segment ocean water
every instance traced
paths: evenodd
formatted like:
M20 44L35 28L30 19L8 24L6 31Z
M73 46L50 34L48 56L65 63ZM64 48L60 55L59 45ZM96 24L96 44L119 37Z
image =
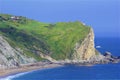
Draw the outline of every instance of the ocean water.
M97 48L97 50L101 52L103 55L106 51L110 52L115 56L120 56L120 37L113 37L115 38L109 37L104 37L106 38L102 37L104 38L95 38L95 44L96 46L100 46L102 48Z
M118 64L100 64L92 66L80 66L70 65L56 68L40 70L28 72L16 74L15 75L11 75L3 79L0 80L120 80L120 63L116 63ZM103 53L106 51L110 51L113 55L118 56L120 55L120 39L118 38L96 38L95 40L96 46L101 46L101 48L98 48L99 51Z

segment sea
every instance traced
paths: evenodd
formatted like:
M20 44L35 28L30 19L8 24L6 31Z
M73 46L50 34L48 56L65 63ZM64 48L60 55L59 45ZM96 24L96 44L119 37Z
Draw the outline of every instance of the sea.
M37 70L28 72L20 73L12 75L10 75L4 78L0 79L1 80L120 80L120 63L115 63L113 64L99 64L91 66L80 66L70 65L54 68L41 70ZM103 54L107 51L112 53L115 56L120 56L120 38L112 38L114 37L108 38L103 38L99 37L101 38L97 38L95 39L95 43L96 45L94 46L100 46L96 49L99 51Z

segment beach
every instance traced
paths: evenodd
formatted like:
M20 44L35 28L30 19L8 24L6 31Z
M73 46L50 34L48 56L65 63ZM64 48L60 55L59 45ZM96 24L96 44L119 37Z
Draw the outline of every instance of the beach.
M12 74L15 74L29 71L35 70L39 70L42 69L40 70L45 69L57 67L59 67L63 65L53 63L39 62L36 63L33 63L25 65L20 65L22 66L12 68L4 69L0 69L0 78L8 76Z

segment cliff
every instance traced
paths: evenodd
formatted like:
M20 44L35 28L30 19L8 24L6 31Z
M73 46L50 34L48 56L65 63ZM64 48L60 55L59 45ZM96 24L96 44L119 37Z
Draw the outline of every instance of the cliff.
M92 28L91 28L89 32L82 42L80 41L79 41L75 44L74 51L71 58L69 59L67 58L64 60L57 61L60 63L82 63L86 62L93 63L97 62L104 61L104 59L105 57L99 52L95 49L94 40L94 32Z
M93 28L91 28L89 33L82 43L77 42L75 46L73 56L73 60L79 61L82 60L90 60L91 57L95 55L96 55L94 45L94 33L92 29Z
M4 39L6 38L0 35L0 68L6 68L19 66L19 64L24 64L36 62L37 61L33 58L28 58L25 54L24 56L23 51L18 48L14 48L10 46L10 44Z
M53 24L49 24L43 23L26 18L27 17L9 15L5 14L0 14L0 67L13 67L18 66L24 64L32 63L42 61L61 62L68 63L75 62L77 63L85 61L90 61L99 60L103 59L103 56L99 53L98 53L94 47L94 34L93 29L86 25L78 21L72 22L61 22ZM101 59L100 57L101 55Z

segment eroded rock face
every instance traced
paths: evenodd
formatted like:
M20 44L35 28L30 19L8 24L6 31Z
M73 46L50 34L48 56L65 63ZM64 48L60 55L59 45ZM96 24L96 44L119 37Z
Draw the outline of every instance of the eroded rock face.
M9 44L1 34L0 36L0 68L6 68L18 66L21 64L31 63L37 61L35 59L31 58L29 58L23 54L22 50L21 50L18 48L15 49L9 45Z
M91 28L89 33L82 43L76 43L76 47L73 49L75 50L73 54L73 60L80 61L81 60L85 60L89 61L91 57L95 56L96 54L95 55L94 41L94 34L92 29Z

